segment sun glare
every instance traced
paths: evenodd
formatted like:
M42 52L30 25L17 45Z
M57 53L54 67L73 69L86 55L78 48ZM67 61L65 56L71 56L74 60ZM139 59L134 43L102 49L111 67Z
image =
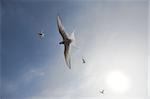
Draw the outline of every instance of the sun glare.
M124 93L130 88L130 84L129 79L123 72L119 71L113 71L111 72L107 75L106 82L111 91L117 93L117 94L120 93Z

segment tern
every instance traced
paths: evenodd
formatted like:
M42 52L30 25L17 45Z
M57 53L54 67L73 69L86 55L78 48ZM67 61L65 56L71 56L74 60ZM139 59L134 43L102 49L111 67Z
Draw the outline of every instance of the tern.
M82 59L82 63L86 63L83 57Z
M40 39L43 39L45 35L44 32L38 32L37 34L39 35Z
M102 90L98 91L102 94L104 94L104 90Z
M63 40L58 44L63 44L64 46L64 56L66 64L69 68L70 70L71 68L71 59L70 55L71 45L73 42L75 38L74 37L74 31L70 36L69 34L65 32L64 25L63 27L62 22L60 16L57 16L57 24L58 30Z

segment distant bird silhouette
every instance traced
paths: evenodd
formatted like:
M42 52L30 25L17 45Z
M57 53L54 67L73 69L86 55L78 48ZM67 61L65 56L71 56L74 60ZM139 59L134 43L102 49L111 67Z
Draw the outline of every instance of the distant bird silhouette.
M100 90L98 91L102 94L104 94L104 90Z
M39 32L37 33L41 40L42 39L43 39L45 35L44 32Z
M86 63L83 57L82 59L82 63Z
M71 45L74 39L73 40L74 36L74 33L73 33L69 36L65 31L64 26L63 28L62 22L60 16L57 16L57 22L58 30L60 34L62 37L63 41L62 41L58 44L64 44L64 55L66 64L69 68L70 70L71 68L71 59L70 55Z

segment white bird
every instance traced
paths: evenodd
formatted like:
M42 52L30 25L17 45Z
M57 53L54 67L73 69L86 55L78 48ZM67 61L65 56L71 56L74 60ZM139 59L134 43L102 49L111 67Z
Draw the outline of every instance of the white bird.
M86 63L83 57L82 59L82 63Z
M71 68L71 57L70 56L71 44L75 41L74 32L70 35L67 34L69 33L66 33L64 28L62 24L62 22L60 16L57 16L57 22L58 30L59 32L62 37L63 41L62 41L58 44L64 44L64 56L66 64L69 68L70 70Z
M104 90L102 90L98 91L102 94L104 94Z
M41 40L42 39L43 39L45 35L44 32L39 32L37 33Z

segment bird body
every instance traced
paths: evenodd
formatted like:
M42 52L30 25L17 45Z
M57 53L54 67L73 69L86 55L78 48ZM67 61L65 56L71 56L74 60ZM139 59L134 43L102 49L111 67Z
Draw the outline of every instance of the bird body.
M63 26L62 23L60 16L57 16L57 24L58 30L63 40L60 42L59 43L59 44L63 44L64 46L64 55L66 64L69 68L70 70L71 68L71 63L70 54L71 44L73 41L74 40L70 37L68 35L65 31Z
M86 63L83 57L82 59L82 63Z
M98 91L102 94L104 94L104 90L102 90Z
M45 35L44 32L38 32L37 34L39 35L40 39L43 39Z

